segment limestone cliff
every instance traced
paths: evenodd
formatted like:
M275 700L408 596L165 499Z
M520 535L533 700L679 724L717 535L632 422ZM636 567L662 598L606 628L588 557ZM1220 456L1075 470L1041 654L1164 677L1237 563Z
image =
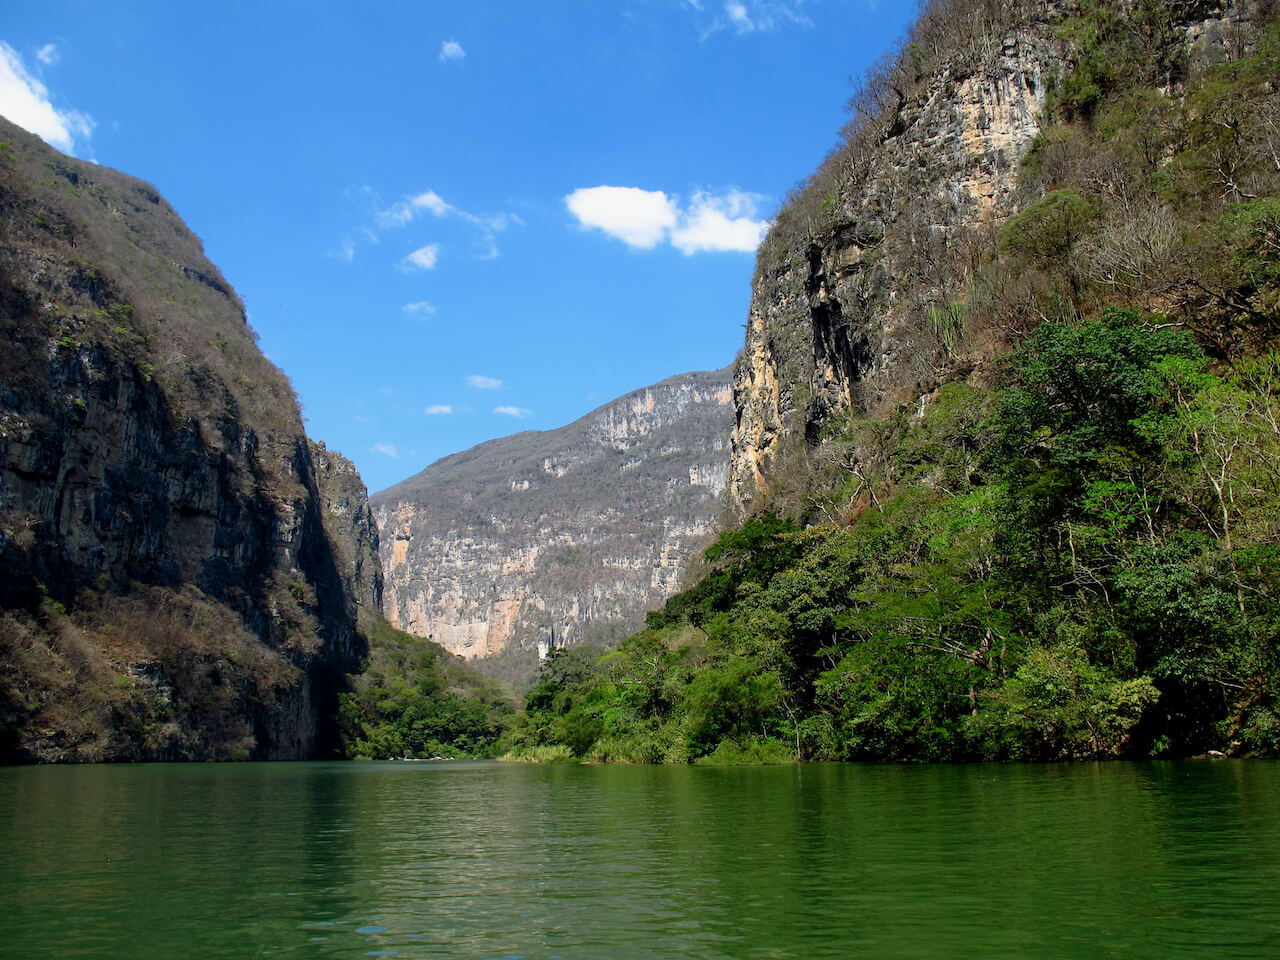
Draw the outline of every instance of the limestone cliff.
M556 431L519 433L444 459L373 498L387 580L384 605L388 621L403 630L432 639L490 672L515 682L526 679L547 647L617 640L642 624L643 613L674 591L686 564L712 533L719 518L727 468L731 415L728 371L681 375L621 398Z
M1021 333L966 311L1000 226L1037 195L1019 192L1018 166L1039 133L1047 98L1061 89L1083 55L1079 15L1088 5L1068 0L1019 0L1010 4L972 0L935 0L927 6L899 54L881 64L851 104L855 113L842 145L782 211L759 253L744 347L734 369L735 421L728 483L731 499L743 510L767 501L769 488L789 470L789 452L818 447L833 421L849 411L881 414L901 405L921 410L941 383L957 377L984 378L988 361ZM1183 79L1208 47L1224 44L1232 19L1247 18L1255 3L1182 2L1127 6L1135 42L1161 46L1160 75L1149 80L1175 97Z
M310 757L335 746L335 695L365 650L355 628L355 602L377 603L376 544L358 478L341 459L309 446L290 384L259 352L239 299L173 210L150 186L118 172L62 156L6 121L0 121L0 311L5 343L0 373L0 758L38 760Z

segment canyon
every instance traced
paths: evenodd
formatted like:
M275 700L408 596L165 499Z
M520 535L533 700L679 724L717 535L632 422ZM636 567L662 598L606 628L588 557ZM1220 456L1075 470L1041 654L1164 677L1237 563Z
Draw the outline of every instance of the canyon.
M389 623L412 634L430 638L482 670L519 685L527 681L549 649L587 644L612 645L643 624L643 614L675 591L687 566L717 527L728 466L731 396L728 370L677 376L626 395L557 430L519 433L446 458L372 498L386 579L384 606Z

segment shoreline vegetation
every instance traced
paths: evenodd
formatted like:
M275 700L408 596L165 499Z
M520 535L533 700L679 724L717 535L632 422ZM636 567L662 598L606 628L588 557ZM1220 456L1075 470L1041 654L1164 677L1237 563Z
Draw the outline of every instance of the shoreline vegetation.
M1280 354L1268 353L1219 376L1190 336L1138 314L1115 312L1080 326L1045 324L1007 363L1004 386L992 392L951 384L922 419L877 427L894 430L885 472L902 480L849 523L808 526L764 515L726 533L706 553L710 574L648 617L648 628L611 652L568 650L551 654L506 734L511 759L741 763L805 759L1040 760L1196 755L1275 756L1280 738L1276 676L1280 554L1275 525L1280 514Z

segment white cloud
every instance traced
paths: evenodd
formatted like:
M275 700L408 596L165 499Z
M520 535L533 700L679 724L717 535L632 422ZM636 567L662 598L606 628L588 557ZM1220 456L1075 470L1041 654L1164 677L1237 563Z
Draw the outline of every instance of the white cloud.
M439 244L429 244L410 253L403 262L403 268L407 270L417 269L430 270L434 268L438 259L439 249Z
M54 66L60 61L60 54L54 43L48 43L39 50L36 55L39 60L47 66Z
M436 404L427 407L423 412L427 415L451 415L454 411L452 405L448 404Z
M470 386L476 389L487 390L493 390L501 388L504 383L499 379L474 374L466 377L465 382Z
M88 115L72 110L59 110L53 106L47 88L37 79L27 72L18 53L6 43L0 41L0 113L19 126L35 134L57 149L74 154L78 141L87 140L93 132L94 122Z
M458 42L451 39L442 44L439 54L439 59L441 62L460 61L465 58L466 52Z
M371 448L372 452L380 453L392 458L399 459L399 454L395 445L390 443L380 442L374 444Z
M441 217L454 209L433 191L429 190L423 193L411 198L409 202L414 208L427 209L437 217Z
M401 309L404 313L412 315L434 315L437 311L435 306L425 300L412 303L404 304Z
M599 229L634 248L650 249L657 245L677 223L677 210L675 202L662 191L648 191L634 187L599 186L591 188L580 188L565 197L566 206L583 227Z
M506 405L494 407L493 413L520 418L528 417L531 413L530 409Z
M748 13L744 4L737 2L726 2L724 8L731 24L741 32L748 32L755 29L754 25Z
M565 198L566 205L584 228L597 228L635 248L651 249L665 240L687 255L707 251L754 252L768 227L768 221L756 218L762 197L735 189L719 196L697 191L687 209L682 209L678 198L659 191L646 191L638 188L602 186L576 190Z
M725 251L754 252L768 229L768 221L755 219L758 207L757 197L740 191L731 191L722 197L711 196L701 192L695 194L689 209L683 214L679 227L671 232L671 244L686 255L704 251Z

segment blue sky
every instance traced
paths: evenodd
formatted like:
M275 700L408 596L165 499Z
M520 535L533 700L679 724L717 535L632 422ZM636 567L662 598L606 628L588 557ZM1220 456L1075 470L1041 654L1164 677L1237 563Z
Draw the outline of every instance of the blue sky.
M188 3L43 0L7 4L0 32L0 112L64 150L149 180L170 200L244 299L266 354L289 375L303 402L310 434L355 460L371 492L387 487L443 456L501 434L562 426L609 399L678 373L727 365L741 346L756 241L786 192L811 172L835 142L854 78L902 34L916 5L876 0L619 0L615 2L257 2Z

